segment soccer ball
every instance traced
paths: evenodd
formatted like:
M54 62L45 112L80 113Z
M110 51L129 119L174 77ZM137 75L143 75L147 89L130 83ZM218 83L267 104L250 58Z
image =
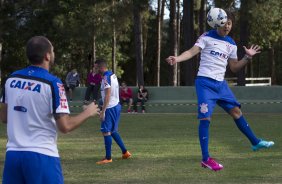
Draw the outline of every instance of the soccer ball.
M227 21L227 15L225 11L223 9L219 8L214 8L210 9L210 10L207 15L207 23L213 28L223 27Z

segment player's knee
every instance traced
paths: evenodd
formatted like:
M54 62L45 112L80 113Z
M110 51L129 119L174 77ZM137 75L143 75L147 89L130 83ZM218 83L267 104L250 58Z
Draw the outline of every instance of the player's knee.
M234 107L236 108L231 109L229 113L234 119L237 119L241 117L242 116L242 112L239 107Z
M103 136L110 136L111 134L111 132L103 132L103 134L102 132Z
M211 117L204 117L206 118L201 118L198 120L206 120L210 121L211 119Z

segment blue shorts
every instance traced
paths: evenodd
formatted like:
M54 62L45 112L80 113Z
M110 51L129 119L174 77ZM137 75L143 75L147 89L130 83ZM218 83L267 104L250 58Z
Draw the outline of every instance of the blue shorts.
M238 103L234 95L228 86L227 82L225 81L218 81L210 78L204 77L200 77L198 76L195 81L196 90L198 101L198 119L206 118L211 117L215 106L217 104L221 107L227 112L228 112L235 107L241 107L240 103Z
M3 179L2 184L21 184L25 183L30 184L62 184L64 183L61 166L60 159L57 157L53 157L38 153L34 152L24 151L7 151L6 156L3 174Z
M109 132L113 133L118 131L118 126L120 118L121 109L121 105L119 104L111 108L106 109L105 114L105 119L101 124L101 132L105 133Z

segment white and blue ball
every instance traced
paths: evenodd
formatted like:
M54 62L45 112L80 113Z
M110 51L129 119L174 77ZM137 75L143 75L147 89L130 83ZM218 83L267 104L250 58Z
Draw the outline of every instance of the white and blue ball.
M225 11L223 9L219 8L214 8L210 9L210 10L207 15L207 23L213 28L223 27L227 21L227 15Z

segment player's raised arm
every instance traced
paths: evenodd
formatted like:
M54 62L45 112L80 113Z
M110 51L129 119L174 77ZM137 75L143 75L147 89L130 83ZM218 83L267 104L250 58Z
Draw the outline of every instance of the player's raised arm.
M251 61L253 56L261 52L261 50L260 52L261 47L257 45L252 45L249 49L244 46L243 46L245 51L245 55L239 62L237 59L233 59L231 58L227 61L229 61L229 65L232 72L237 72L243 67L250 61Z
M201 48L195 45L193 47L186 51L181 54L182 55L176 56L169 56L166 60L167 63L171 65L173 65L179 62L185 61L190 59L201 51Z

